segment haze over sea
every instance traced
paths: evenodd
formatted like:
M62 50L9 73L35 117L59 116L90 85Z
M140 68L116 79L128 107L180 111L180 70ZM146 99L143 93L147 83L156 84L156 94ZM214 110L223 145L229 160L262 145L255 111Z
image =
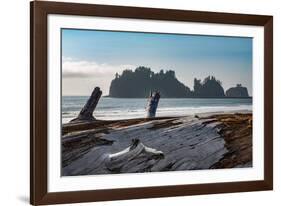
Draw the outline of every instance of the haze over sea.
M252 111L252 98L218 98L220 99L212 98L182 98L178 99L170 98L166 99L161 97L158 107L157 111L156 116L160 117L163 116L180 116L193 115L198 113L221 112L236 111L247 110ZM101 97L101 98L94 112L94 116L98 119L103 120L112 120L125 119L142 118L146 116L145 108L147 103L147 99L143 98L109 98ZM62 96L62 123L66 123L77 116L82 108L88 100L89 96Z

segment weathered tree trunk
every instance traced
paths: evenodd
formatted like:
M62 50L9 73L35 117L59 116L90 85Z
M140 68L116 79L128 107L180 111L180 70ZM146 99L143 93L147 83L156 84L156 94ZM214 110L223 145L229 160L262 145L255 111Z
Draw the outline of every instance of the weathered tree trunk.
M157 92L151 92L150 96L148 100L148 103L146 108L147 112L147 118L152 118L156 116L156 112L160 98L160 92L156 91Z
M236 114L227 114L213 115L203 114L197 117L192 116L146 119L117 120L113 121L100 121L80 123L74 126L71 123L67 126L72 126L74 130L66 130L66 125L63 125L62 148L62 176L75 175L88 175L149 172L196 170L204 169L252 167L252 114ZM85 124L86 128L76 126Z
M92 121L96 119L93 117L93 113L95 109L102 94L102 92L99 87L96 87L93 91L90 97L87 102L82 109L79 114L78 117L72 120L71 121L71 122L80 121Z

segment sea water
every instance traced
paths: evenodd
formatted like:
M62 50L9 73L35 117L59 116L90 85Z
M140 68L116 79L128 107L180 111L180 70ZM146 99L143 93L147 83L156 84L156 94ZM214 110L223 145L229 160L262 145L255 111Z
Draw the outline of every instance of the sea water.
M212 98L182 98L178 99L170 98L169 99L161 98L159 102L158 108L156 114L157 117L166 116L181 116L192 115L200 113L221 112L226 112L247 110L252 111L252 98L218 98L220 99ZM99 102L94 112L95 118L103 120L112 120L125 119L142 118L146 116L145 108L147 104L147 99L143 98L114 98L102 97ZM82 108L85 104L89 97L85 96L62 96L62 123L66 123L77 116Z

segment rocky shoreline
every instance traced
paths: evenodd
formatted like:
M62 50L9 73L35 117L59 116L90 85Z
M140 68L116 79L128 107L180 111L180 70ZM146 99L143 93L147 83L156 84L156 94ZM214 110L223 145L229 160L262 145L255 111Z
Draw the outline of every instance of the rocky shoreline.
M223 114L213 114L178 117L144 118L113 121L103 121L97 120L93 121L71 122L63 125L62 130L62 176L79 175L108 174L113 174L139 172L153 172L208 169L217 169L241 167L252 167L252 113L225 113Z

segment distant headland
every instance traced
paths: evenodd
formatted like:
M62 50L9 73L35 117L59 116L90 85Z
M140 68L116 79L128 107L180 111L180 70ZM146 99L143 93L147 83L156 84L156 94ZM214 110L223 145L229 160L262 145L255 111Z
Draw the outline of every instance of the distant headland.
M125 70L120 74L116 73L114 78L111 82L109 93L108 97L121 98L146 98L151 91L159 91L162 98L250 98L248 94L248 90L240 84L238 84L234 87L230 88L224 92L221 81L216 79L214 76L208 76L202 81L199 79L194 78L194 85L192 90L177 79L176 76L175 71L171 70L165 71L162 70L158 73L153 72L150 68L142 66L138 66L135 70Z

